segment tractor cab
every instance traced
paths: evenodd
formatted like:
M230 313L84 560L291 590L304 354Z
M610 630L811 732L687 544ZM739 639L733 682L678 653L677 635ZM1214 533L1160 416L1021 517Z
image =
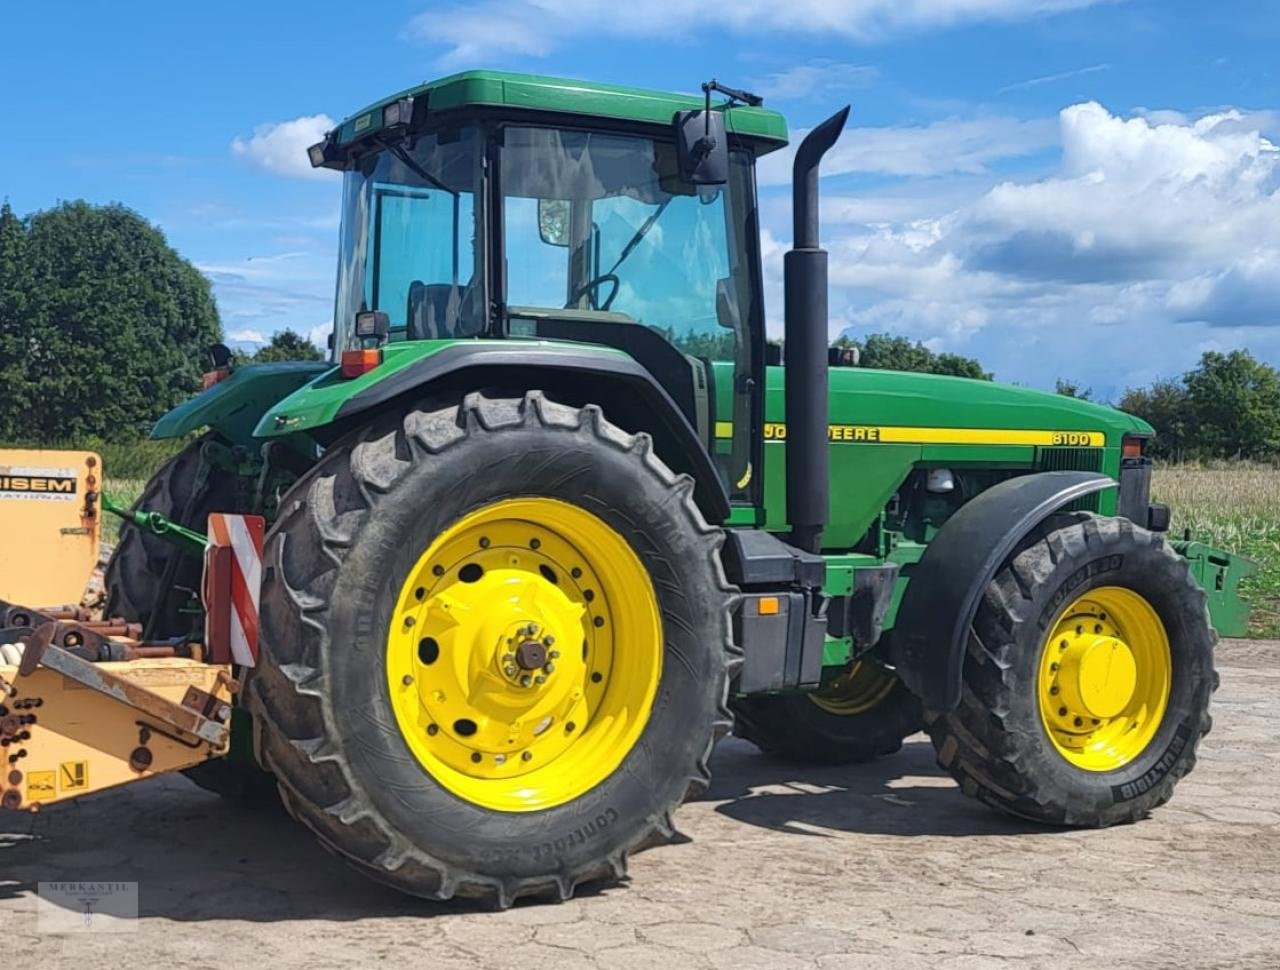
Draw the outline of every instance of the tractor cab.
M364 349L367 343L495 338L540 339L610 346L624 352L650 372L712 453L725 489L744 499L751 480L763 374L764 320L754 169L757 156L785 145L785 123L747 93L709 85L704 99L651 95L608 87L469 71L374 106L345 123L312 151L313 161L345 172L335 317L335 353ZM360 334L356 322L376 310L381 334ZM712 105L712 90L728 91L729 100ZM714 165L703 164L713 153L699 137L715 142ZM732 431L717 444L716 427Z

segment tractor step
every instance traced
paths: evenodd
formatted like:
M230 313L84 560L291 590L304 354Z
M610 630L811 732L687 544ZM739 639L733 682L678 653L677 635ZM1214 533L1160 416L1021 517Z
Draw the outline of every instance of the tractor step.
M185 769L225 753L229 744L232 698L238 687L229 665L201 663L201 647L189 644L143 643L127 636L128 623L52 617L69 611L31 609L2 604L9 618L33 624L0 629L0 808L35 811L45 805L160 774Z

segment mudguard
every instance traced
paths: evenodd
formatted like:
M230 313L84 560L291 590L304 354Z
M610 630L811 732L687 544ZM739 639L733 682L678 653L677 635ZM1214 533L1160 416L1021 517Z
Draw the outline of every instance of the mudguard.
M1051 513L1084 496L1116 486L1115 480L1092 472L1058 471L1015 477L993 486L961 507L936 534L912 572L893 630L892 657L900 677L928 709L938 711L954 710L961 697L963 659L971 626L983 591L1020 540Z
M247 443L253 436L253 430L263 414L279 401L333 366L329 361L287 361L274 363L243 365L235 369L230 376L181 404L163 416L152 429L150 437L154 439L178 438L207 427L214 428L235 445Z
M691 423L661 384L637 360L612 348L568 342L470 339L447 343L423 341L392 344L384 349L385 364L354 379L344 380L337 372L321 377L265 411L254 434L263 438L326 428L338 433L363 422L384 407L427 394L456 394L484 388L539 389L572 406L600 403L608 418L630 432L649 432L658 455L677 473L687 473L695 480L694 498L708 520L722 523L731 511L728 495L708 451Z

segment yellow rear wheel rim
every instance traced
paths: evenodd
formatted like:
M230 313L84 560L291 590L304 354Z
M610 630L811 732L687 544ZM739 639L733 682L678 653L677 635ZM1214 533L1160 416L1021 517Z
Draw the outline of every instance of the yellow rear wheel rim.
M440 784L459 798L488 809L513 812L546 809L572 801L609 777L631 751L649 719L662 671L661 621L653 585L644 566L628 543L606 523L582 508L546 497L503 500L473 512L446 529L420 557L400 589L387 637L388 687L399 729L420 765Z
M1042 648L1038 672L1038 697L1042 722L1056 750L1071 764L1088 771L1105 772L1125 767L1140 755L1156 735L1167 708L1172 680L1172 659L1167 631L1155 610L1143 596L1127 588L1110 586L1094 589L1072 602L1060 615Z
M873 709L886 699L894 688L897 679L894 673L873 663L854 661L848 668L820 689L806 695L812 703L828 713L840 716L852 716L865 713Z

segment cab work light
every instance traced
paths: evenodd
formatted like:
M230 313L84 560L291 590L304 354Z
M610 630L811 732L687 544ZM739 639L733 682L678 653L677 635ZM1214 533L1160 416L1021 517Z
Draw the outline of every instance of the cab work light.
M382 345L389 334L390 324L388 315L382 311L361 311L356 314L355 327L356 346L343 351L341 358L342 376L347 379L358 377L378 367L382 362Z

